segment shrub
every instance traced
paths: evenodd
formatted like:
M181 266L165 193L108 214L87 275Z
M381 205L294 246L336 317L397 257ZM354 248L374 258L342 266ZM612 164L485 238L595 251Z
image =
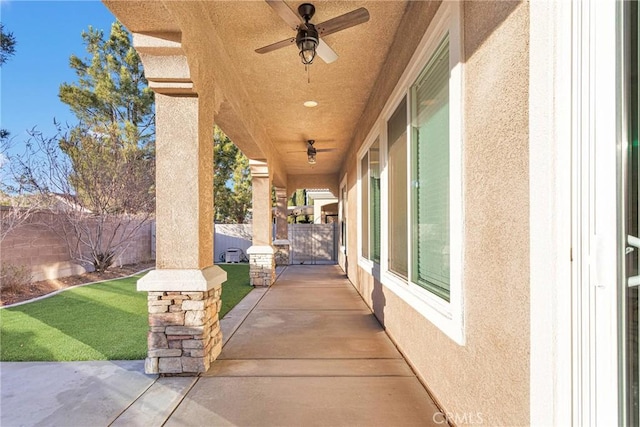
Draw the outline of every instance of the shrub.
M3 264L0 268L0 290L2 293L9 292L16 292L21 286L29 285L32 281L32 276L31 271L28 267L21 265Z

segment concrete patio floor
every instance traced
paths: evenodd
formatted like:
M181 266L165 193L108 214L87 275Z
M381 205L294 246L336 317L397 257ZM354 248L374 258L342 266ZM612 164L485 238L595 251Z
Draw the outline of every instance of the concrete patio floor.
M158 377L143 374L143 362L5 363L0 366L2 397L0 403L0 423L3 427L23 425L92 426L102 425L127 426L412 426L442 425L443 417L421 384L358 294L337 266L291 266L284 269L271 289L255 289L222 322L225 344L221 355L208 372L200 377Z

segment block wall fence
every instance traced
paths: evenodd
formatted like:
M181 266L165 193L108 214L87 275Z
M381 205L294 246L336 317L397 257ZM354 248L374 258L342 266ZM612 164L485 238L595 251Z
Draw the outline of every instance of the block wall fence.
M62 237L43 224L55 222L55 213L40 212L35 214L27 222L12 230L0 244L0 264L4 265L23 266L31 269L33 281L59 278L84 273L93 269L91 265L80 265L71 259L66 243ZM118 266L147 261L155 258L153 245L154 239L154 221L149 221L138 230L137 236L123 254L116 259L114 265Z

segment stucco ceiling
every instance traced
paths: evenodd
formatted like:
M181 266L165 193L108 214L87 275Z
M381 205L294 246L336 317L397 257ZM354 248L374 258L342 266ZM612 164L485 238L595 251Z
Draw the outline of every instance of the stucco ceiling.
M326 36L325 40L340 57L330 65L317 58L306 73L295 45L265 54L255 54L255 49L295 35L294 31L263 1L188 1L177 3L150 1L143 2L108 0L106 4L130 31L146 33L191 31L190 43L215 37L223 47L226 57L224 62L212 54L199 59L201 69L217 69L219 76L231 73L238 86L228 85L223 97L242 100L252 117L225 119L223 128L250 157L259 157L262 151L278 158L287 175L316 174L334 174L339 171L359 120L406 8L405 1L315 1L316 14L311 22L319 23L361 7L367 8L370 14L369 22ZM306 139L315 139L317 149L335 149L317 154L317 165L308 165L306 157ZM268 141L257 140L255 132L249 127L261 126ZM303 101L315 100L320 104L314 108L303 107ZM291 9L296 10L301 1L287 1ZM200 20L199 25L189 25L189 18Z

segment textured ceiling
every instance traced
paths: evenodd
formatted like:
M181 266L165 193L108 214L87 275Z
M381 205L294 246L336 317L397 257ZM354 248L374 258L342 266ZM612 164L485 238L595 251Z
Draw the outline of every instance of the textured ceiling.
M254 49L294 36L295 32L263 1L188 1L180 3L181 8L194 7L194 15L209 22L207 28L217 35L234 67L230 70L243 85L243 99L251 103L251 110L271 141L254 141L255 144L268 143L280 160L287 174L333 174L339 171L357 125L406 7L404 1L315 1L316 13L311 22L319 23L361 7L367 8L370 14L369 22L327 36L323 39L339 56L335 62L326 65L319 57L315 59L307 74L300 60L295 45L265 54L256 54ZM110 0L104 2L132 32L184 31L184 19L180 25L172 18L170 10L174 10L176 3L165 5L160 2L139 2ZM309 165L306 160L306 139L315 139L319 152L317 165ZM216 58L212 55L202 61L208 67L216 67ZM320 104L314 108L303 107L303 101L315 100ZM301 2L288 1L288 5L295 11ZM233 129L223 129L231 135L243 133ZM225 98L233 98L235 94L225 92ZM203 31L200 37L211 36ZM334 149L327 153L322 149Z

